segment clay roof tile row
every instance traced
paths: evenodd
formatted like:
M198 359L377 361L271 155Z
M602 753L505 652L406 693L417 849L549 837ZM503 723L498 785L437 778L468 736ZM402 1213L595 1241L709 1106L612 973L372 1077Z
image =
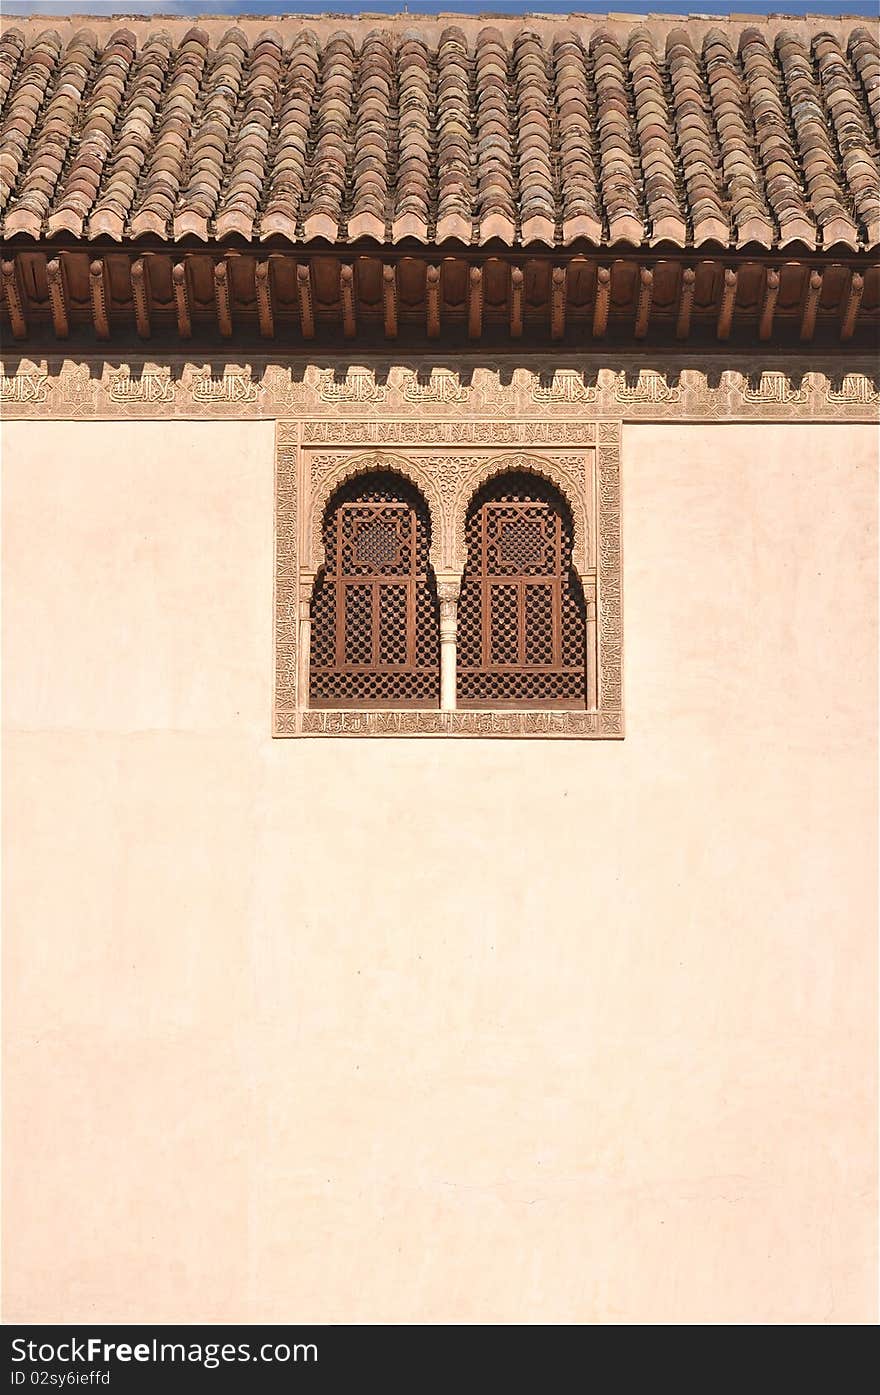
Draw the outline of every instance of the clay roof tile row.
M322 39L308 28L247 34L237 25L213 40L201 27L136 34L124 27L107 32L102 44L87 27L63 41L59 33L6 29L0 36L0 210L3 235L159 238L330 240L445 242L565 245L581 237L595 245L653 245L874 246L880 243L880 60L876 38L862 26L838 37L817 23L815 33L781 29L769 40L758 26L708 28L698 43L681 24L658 38L656 28L557 30L550 38L523 25L512 39L490 23L468 34L450 23L431 45L415 30L375 29L362 39L342 30Z

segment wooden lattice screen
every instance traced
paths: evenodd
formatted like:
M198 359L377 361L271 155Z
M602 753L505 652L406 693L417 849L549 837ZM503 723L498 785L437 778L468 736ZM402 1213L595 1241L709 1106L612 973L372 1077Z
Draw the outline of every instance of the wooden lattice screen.
M568 511L555 489L537 476L511 473L492 481L478 493L469 511L467 522L468 555L458 610L458 704L463 707L585 707L585 610L582 590L571 568L572 526Z
M342 488L328 506L323 529L325 567L316 584L312 607L312 634L310 664L310 705L314 707L388 706L393 707L436 707L439 702L439 625L436 589L429 565L430 521L424 501L413 487L391 472L363 475Z

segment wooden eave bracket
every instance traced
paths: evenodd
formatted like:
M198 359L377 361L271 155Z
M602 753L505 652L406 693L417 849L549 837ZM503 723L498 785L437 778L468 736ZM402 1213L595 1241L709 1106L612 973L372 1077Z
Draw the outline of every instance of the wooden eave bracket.
M299 263L296 269L296 283L302 336L306 339L313 339L315 335L314 299L311 278L311 270L309 264Z
M255 269L255 285L260 333L263 338L273 338L275 333L271 278L271 263L269 259L257 262Z
M89 285L93 324L96 337L100 340L110 339L110 328L105 264L103 258L96 258L91 262L89 270Z
M46 268L51 312L54 332L57 338L66 339L69 335L70 326L69 322L68 299L65 270L61 258L57 256L47 260Z

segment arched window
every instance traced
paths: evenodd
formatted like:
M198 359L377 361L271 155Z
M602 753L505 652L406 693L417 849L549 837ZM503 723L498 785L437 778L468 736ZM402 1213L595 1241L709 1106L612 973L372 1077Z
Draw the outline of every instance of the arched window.
M403 478L388 471L360 476L342 487L331 499L324 516L323 533L325 564L316 581L312 606L310 670L310 705L314 707L378 706L391 707L436 707L439 702L439 628L436 586L429 564L430 522L427 506L418 491Z
M469 507L466 526L468 551L458 610L457 700L460 707L582 707L586 706L585 613L583 591L571 565L573 529L569 509L557 490L541 478L524 472L498 476L478 491Z

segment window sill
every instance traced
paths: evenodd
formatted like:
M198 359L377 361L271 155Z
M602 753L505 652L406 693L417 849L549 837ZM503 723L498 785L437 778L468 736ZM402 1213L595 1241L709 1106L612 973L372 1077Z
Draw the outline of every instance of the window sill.
M449 712L424 709L378 709L322 708L303 711L276 711L274 735L278 737L447 737L570 739L621 739L624 733L622 712L613 710L587 711L576 709L459 709Z

